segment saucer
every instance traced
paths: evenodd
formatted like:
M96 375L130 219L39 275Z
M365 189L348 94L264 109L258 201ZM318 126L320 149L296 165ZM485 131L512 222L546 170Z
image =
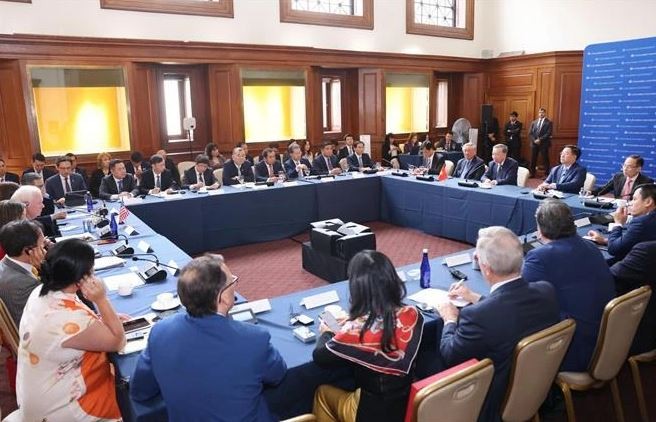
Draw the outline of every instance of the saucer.
M151 304L151 308L156 311L165 311L174 309L180 306L181 304L180 300L176 297L167 305L165 305L157 301L156 301Z

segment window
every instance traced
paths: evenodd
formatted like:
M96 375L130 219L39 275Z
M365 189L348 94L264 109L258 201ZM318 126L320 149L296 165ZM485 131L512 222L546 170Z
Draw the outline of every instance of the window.
M227 17L234 17L233 8L233 0L100 0L100 4L102 8L136 11L179 14Z
M46 67L28 66L32 98L36 119L40 149L45 156L61 155L70 152L77 154L97 153L99 151L130 151L127 96L123 68Z
M436 105L436 120L435 120L437 128L448 128L448 88L449 84L448 80L437 80Z
M342 132L341 113L341 80L338 78L327 77L322 79L322 98L323 120L323 132Z
M474 31L474 0L406 0L406 32L411 34L428 35L453 38L469 39L473 39Z
M413 74L404 74L386 73L385 78L386 88L385 93L386 115L386 133L394 133L427 132L429 125L429 79L428 75Z
M280 0L280 21L284 22L346 27L366 29L373 29L373 0Z
M242 89L244 120L245 142L254 142L277 141L288 139L306 139L306 125L305 76L303 71L278 71L242 70Z
M164 105L165 123L165 130L167 141L172 142L186 141L188 136L183 124L184 118L193 116L191 98L191 82L189 76L185 75L165 74L163 80Z

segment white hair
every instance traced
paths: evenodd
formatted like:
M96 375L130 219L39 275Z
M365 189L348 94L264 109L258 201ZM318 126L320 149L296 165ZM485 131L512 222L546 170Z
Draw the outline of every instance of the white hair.
M43 200L43 195L41 189L33 185L25 185L19 187L14 193L11 198L12 201L19 202L26 204L32 202L36 200L41 201Z
M470 148L477 149L477 147L474 143L470 142L465 143L462 147L463 149L467 147Z
M521 243L516 235L510 229L500 226L493 226L479 230L478 238L476 246L476 252L480 263L490 267L491 272L499 276L509 276L521 272L523 261L523 249Z

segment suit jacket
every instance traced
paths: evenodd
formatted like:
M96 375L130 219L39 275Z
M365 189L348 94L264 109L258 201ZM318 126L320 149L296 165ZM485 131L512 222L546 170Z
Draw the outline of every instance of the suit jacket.
M347 162L349 165L349 171L360 171L360 165L357 158L356 153L347 158ZM362 161L362 167L366 167L373 168L374 164L370 157L368 153L363 153L361 157Z
M504 127L504 133L506 141L510 145L521 145L521 131L523 126L521 122L517 120L514 124L508 120Z
M586 371L595 347L602 315L606 304L615 297L613 277L602 254L594 244L575 235L555 240L528 252L525 258L522 275L526 282L547 281L554 286L560 308L560 319L572 317L576 320L576 330L574 336L561 366L561 371Z
M266 163L264 159L261 159L255 167L254 174L255 172L256 181L266 181L269 177L268 169ZM276 160L273 165L273 175L276 176L281 172L285 172L280 162Z
M182 183L182 187L187 190L190 186L198 183L198 179L196 170L195 166L194 166L184 172ZM203 174L203 178L206 186L213 185L216 181L212 169L208 168Z
M635 245L642 242L656 240L656 210L644 215L635 217L624 227L614 227L610 232L608 236L608 253L614 256L615 261L623 259Z
M102 179L99 191L99 197L104 200L110 200L113 195L117 195L121 192L128 192L135 196L139 194L139 188L136 184L136 177L128 173L125 177L122 182L122 190L119 192L118 186L112 174L107 176Z
M95 199L99 197L100 186L103 181L101 180L112 173L105 174L102 169L95 169L91 175L89 182L88 189L91 194Z
M124 161L127 173L129 173L133 175L135 175L135 168L133 164L130 160L128 160ZM144 172L149 169L150 169L151 166L149 162L145 160L141 162L141 167Z
M455 168L453 175L454 178L471 179L476 180L480 180L483 175L485 171L485 165L483 159L477 156L475 156L471 161L468 168L466 172L464 172L465 168L467 164L467 160L463 158L459 160Z
M498 165L493 160L489 162L488 169L485 173L483 179L496 180L498 185L517 185L517 179L518 165L517 161L507 156L500 170Z
M584 185L587 173L587 168L581 165L577 161L565 172L563 164L561 164L552 168L545 182L546 183L555 183L557 190L567 193L571 193L578 194L580 190ZM564 171L564 178L561 183L561 177Z
M43 229L43 233L45 237L52 238L61 237L62 235L56 222L52 220L51 215L41 215L34 219L42 225Z
M430 175L439 175L442 168L445 164L446 159L444 155L440 153L435 152L432 159L428 173ZM422 155L420 165L424 166L424 158Z
M462 149L462 145L458 143L454 140L453 139L448 147L447 148L446 141L443 139L439 144L437 147L449 152L457 151L461 151Z
M551 120L545 117L543 121L542 125L538 131L538 127L539 119L534 120L531 124L529 132L529 136L532 141L538 139L541 141L540 146L549 146L552 135L552 128L553 126ZM539 147L532 142L531 142L531 147Z
M298 179L299 175L296 169L296 166L293 160L290 158L284 162L284 166L287 178L290 179ZM302 158L298 161L302 164L306 165L308 169L306 172L305 176L308 176L312 166L310 162L306 158Z
M88 187L88 175L85 169L80 167L76 167L74 170L74 172L82 177L85 182L85 183Z
M622 191L626 182L626 178L622 172L618 172L602 187L593 191L594 195L603 195L607 193L612 191L615 198L621 198ZM652 179L641 173L639 173L633 184L631 188L631 194L632 196L637 186L639 186L642 184L648 184L653 183Z
M166 169L170 171L173 179L177 184L179 187L181 184L181 177L178 169L174 162L169 158L166 158L165 163L165 165Z
M6 255L0 262L0 297L4 302L8 309L17 327L20 327L20 321L26 303L33 289L38 286L39 282L33 274L11 260Z
M50 197L55 201L65 197L64 189L62 183L61 177L57 174L52 176L45 181L45 187L46 191ZM86 191L87 189L84 179L80 175L72 172L69 176L69 183L71 187L71 191Z
M420 151L420 144L421 143L417 142L413 145L411 147L409 143L405 143L404 148L404 152L405 154L414 155L418 155Z
M349 154L349 151L347 146L345 144L345 146L341 148L338 152L337 160L339 161L343 158L347 158L352 155L355 154L355 146L352 146L351 149L351 154Z
M58 173L52 169L48 167L44 167L42 174L44 182L50 177ZM30 168L25 169L22 174L30 173L31 172L35 172L34 168L30 166Z
M14 173L8 172L6 172L4 177L4 181L7 182L12 182L16 183L20 185L20 179L18 175Z
M445 324L441 334L440 353L445 364L449 367L459 364L472 358L480 359L489 358L493 360L495 374L479 418L480 421L500 421L499 412L500 406L504 398L515 348L520 339L559 322L558 304L553 286L546 282L527 283L521 278L501 286L477 303L466 307L461 310L458 323Z
M278 384L286 373L286 364L270 341L270 335L267 330L259 326L232 320L219 315L213 315L196 318L182 312L157 323L152 329L148 339L148 346L141 354L130 383L130 395L136 401L143 401L161 395L166 405L170 422L195 420L255 421L263 422L276 420L270 413L262 392L264 386ZM217 356L221 356L221 364L216 364Z
M615 279L617 294L621 295L643 285L649 285L652 289L652 295L636 333L631 349L630 355L640 354L656 348L656 296L653 291L656 287L656 241L640 242L633 247L624 259L614 264L610 269Z
M155 188L155 176L152 169L149 169L142 174L142 179L141 183L139 187L141 194L147 194L151 190ZM161 190L164 191L172 187L175 181L171 173L167 168L161 174L160 180Z
M47 195L47 194L43 196L43 203L44 207L40 215L43 216L49 216L55 212L55 205L53 200Z
M319 154L312 163L311 172L312 175L325 175L329 173L323 154ZM338 162L337 158L333 154L330 158L331 164L333 169L336 168L340 168Z
M226 186L234 185L240 183L235 179L239 173L237 168L234 162L231 159L226 162L224 166L223 176L223 185ZM253 170L251 164L247 159L241 166L241 173L244 177L244 182L254 182L255 180Z

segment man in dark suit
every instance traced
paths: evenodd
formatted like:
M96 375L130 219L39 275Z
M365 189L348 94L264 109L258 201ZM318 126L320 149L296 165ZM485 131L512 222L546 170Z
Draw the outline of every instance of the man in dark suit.
M140 183L143 172L150 168L150 163L146 160L144 160L142 153L138 151L134 151L131 155L129 160L125 162L126 172L133 175L136 179L138 185Z
M50 216L54 219L65 219L67 214L63 211L55 213L55 206L54 202L45 191L45 184L42 178L37 174L33 172L22 174L21 181L21 185L28 186L36 186L42 192L42 198L43 208L40 215L43 216Z
M65 200L65 194L74 191L86 191L87 187L83 178L78 174L72 173L72 167L70 159L65 156L63 156L56 159L57 175L52 176L45 181L45 188L50 198L58 204L63 205Z
M39 225L32 221L26 220L17 220L8 223L0 229L0 241L6 253L5 257L0 261L0 297L8 309L17 327L19 327L24 307L33 289L39 285L38 271L46 253L44 235Z
M463 145L462 149L464 157L458 161L453 174L453 178L458 178L476 180L480 180L485 171L485 164L483 160L476 155L477 149L475 144L469 142Z
M185 171L183 177L183 188L193 190L198 190L203 187L207 189L216 189L221 185L214 177L213 171L210 167L209 156L202 154L198 154L195 160L195 166Z
M531 141L531 160L530 169L531 175L534 175L536 170L538 155L542 155L545 173L550 168L549 159L549 150L553 127L552 122L546 116L546 108L540 108L538 112L538 119L534 120L531 124L529 132L529 138Z
M7 182L13 182L19 184L20 184L19 176L15 173L7 172L6 164L4 160L5 159L0 158L0 183Z
M247 183L255 181L253 170L250 162L246 160L246 156L244 150L239 147L233 148L233 150L231 159L224 164L223 179L223 185L228 186L238 184L242 181Z
M504 132L507 145L509 149L509 156L517 161L521 160L520 159L521 149L521 137L522 123L517 119L519 114L515 111L511 111L509 118L509 121L505 124L504 128Z
M82 177L85 182L87 186L89 181L87 173L83 168L77 166L77 158L75 154L71 153L68 153L64 155L70 159L72 168L71 169L72 173L78 174Z
M313 161L311 169L311 174L316 175L325 175L329 174L336 175L341 173L341 168L339 167L337 158L333 154L333 144L327 141L322 144L321 153Z
M130 396L137 402L148 400L161 395L165 403L170 420L208 421L215 420L272 422L276 420L269 410L262 391L265 386L279 384L286 374L285 362L271 342L270 335L265 327L234 320L227 315L234 304L235 282L230 271L223 261L213 256L203 256L193 260L182 269L178 282L178 293L181 301L186 310L163 320L154 326L148 339L148 346L140 356L130 383ZM180 341L181 335L186 340Z
M450 367L473 358L480 359L489 358L493 360L495 374L479 419L483 421L499 420L499 411L506 391L514 350L521 339L557 323L559 319L558 304L553 286L545 281L527 283L521 276L523 249L516 235L507 228L495 226L479 230L476 252L482 275L491 286L489 295L483 298L461 284L453 284L449 295L460 296L474 303L460 311L449 302L439 305L438 311L444 322L444 327L438 335L441 339L439 349L444 364Z
M171 174L174 182L179 186L181 185L181 176L177 167L173 161L169 158L167 158L167 153L164 149L157 151L156 155L157 154L163 157L165 161L165 167Z
M165 166L165 162L162 156L156 154L151 157L150 162L151 168L143 173L141 183L139 187L141 194L157 194L161 192L172 190L173 186L175 182L169 170Z
M348 158L355 153L354 139L353 135L349 134L345 134L343 138L345 145L339 150L337 159L339 163L339 161L344 158Z
M51 168L45 167L46 163L46 159L44 155L38 152L32 155L32 167L28 168L23 171L23 174L31 172L37 173L45 181L50 177L56 174Z
M652 179L641 173L644 163L644 159L639 155L633 154L626 158L622 167L622 171L617 173L602 187L593 191L594 195L600 196L612 191L615 198L620 199L629 200L632 196L637 186L644 184L653 183Z
M461 150L461 145L453 140L453 134L451 131L447 131L444 138L440 143L439 145L439 149L443 149L443 150L448 152L459 151Z
M552 168L547 178L543 183L539 185L537 189L542 191L546 191L550 189L555 189L562 192L578 194L584 185L587 173L587 168L577 163L581 153L578 147L574 145L565 145L560 154L560 160L561 164Z
M585 371L589 365L596 343L603 311L607 303L615 297L613 277L602 254L594 244L579 237L571 209L564 202L554 199L545 199L537 209L536 214L538 237L543 245L529 251L524 260L522 275L527 282L547 281L554 286L560 307L561 320L572 316L576 321L576 330L574 336L561 366L561 371Z
M41 215L44 208L43 194L41 189L33 185L23 185L12 195L11 200L25 204L26 208L26 218L29 220L37 220L43 227L43 232L46 237L60 237L61 233L55 221L57 214L47 215ZM65 218L65 211L63 218Z
M508 149L506 145L502 144L496 144L492 150L492 161L489 162L487 170L482 178L483 182L488 182L493 185L516 185L517 181L518 163L513 158L507 157Z
M118 200L123 197L133 197L139 194L139 188L136 183L136 178L132 175L127 173L124 162L118 159L112 159L109 164L110 174L102 179L99 191L100 198L104 200Z
M365 146L362 141L357 141L354 145L354 152L351 156L347 157L347 161L349 165L349 171L360 171L374 168L375 164L367 153L364 152Z
M280 162L276 159L277 155L275 151L271 148L265 148L262 153L262 158L255 167L256 182L277 182L279 178L278 175L285 172Z
M246 142L242 141L242 142L237 143L236 148L240 148L243 150L245 157L246 161L248 161L252 167L254 164L254 160L253 156L248 153L248 146Z
M310 162L306 159L302 157L302 152L301 148L298 144L290 146L290 157L284 164L286 175L288 179L297 179L300 177L304 177L309 175L311 166Z
M652 184L645 184L637 187L633 195L633 199L628 208L623 206L618 208L612 215L615 223L609 224L609 234L607 239L596 231L592 230L587 233L596 243L608 246L608 253L613 255L615 261L623 259L635 245L642 242L656 240L656 185ZM633 216L632 220L627 224L629 212Z
M626 256L620 261L615 263L610 269L615 279L617 294L622 295L643 285L649 285L652 289L652 295L636 333L631 348L630 355L640 354L656 349L656 295L654 291L656 287L656 241L649 241L636 244Z
M446 159L444 155L439 153L435 152L435 148L431 141L425 141L422 145L422 159L420 167L414 171L416 174L423 173L431 175L439 175L442 168L445 164Z

